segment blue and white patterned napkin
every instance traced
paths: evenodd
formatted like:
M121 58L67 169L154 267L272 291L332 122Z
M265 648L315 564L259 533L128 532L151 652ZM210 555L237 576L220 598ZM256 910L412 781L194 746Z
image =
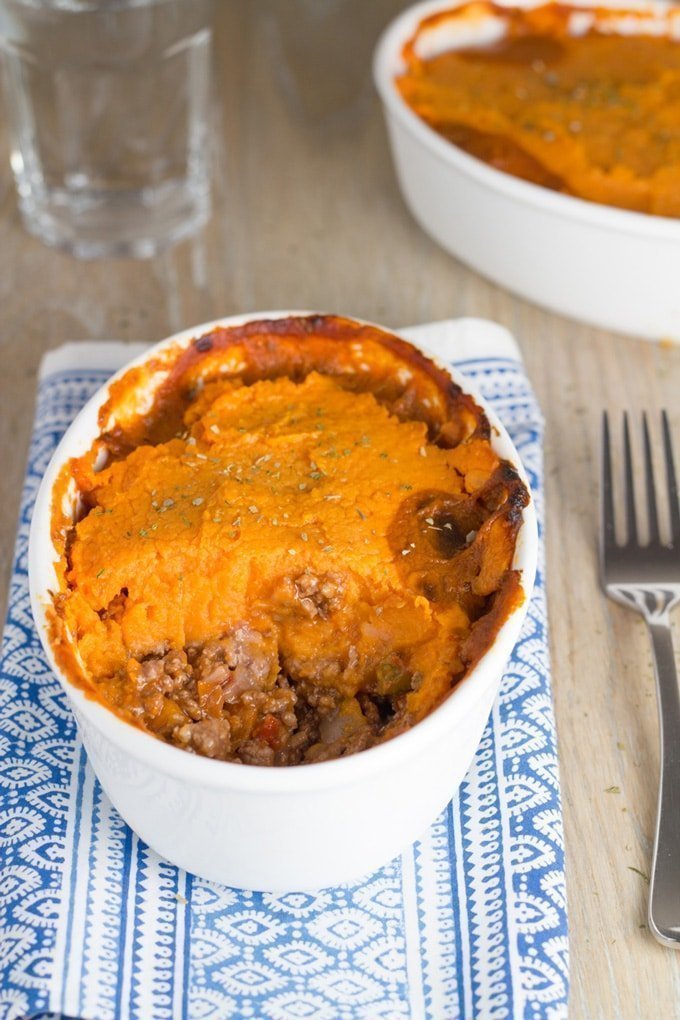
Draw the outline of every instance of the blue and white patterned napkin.
M28 1018L49 1011L87 1020L422 1020L509 1018L559 1020L567 1013L568 953L561 811L549 673L542 555L528 616L472 767L458 794L419 842L387 866L358 883L309 894L270 895L237 891L195 878L162 861L131 832L111 806L90 769L62 691L47 666L32 622L27 587L28 526L37 487L59 438L82 405L111 372L139 350L119 343L68 345L46 357L41 376L36 421L23 500L0 671L0 1018ZM403 333L461 369L503 419L524 461L541 519L543 491L540 413L512 338L500 327L478 320L459 320L410 329Z

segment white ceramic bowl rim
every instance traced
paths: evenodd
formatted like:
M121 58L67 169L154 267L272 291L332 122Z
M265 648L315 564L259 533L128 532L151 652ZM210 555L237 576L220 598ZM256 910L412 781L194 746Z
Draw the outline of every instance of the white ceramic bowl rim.
M106 398L110 384L134 366L138 366L168 346L184 344L218 327L238 326L250 321L317 314L309 311L281 310L253 313L215 320L181 332L156 344L121 368L85 405L66 432L52 458L40 486L32 516L29 550L29 584L32 610L49 663L77 710L128 755L174 777L212 787L234 788L253 793L308 791L344 785L389 768L390 763L411 756L447 729L452 712L461 717L484 693L490 683L495 683L507 663L519 633L533 588L537 553L537 525L533 497L524 511L512 566L521 571L525 601L508 616L485 655L430 715L394 739L345 758L293 767L270 768L215 760L190 754L151 735L124 720L69 681L57 665L48 640L45 609L56 557L49 529L52 487L65 460L87 449L97 433L97 411ZM499 419L461 374L431 356L484 410L492 426L492 444L502 457L512 462L529 489L528 480L516 450ZM366 325L378 325L354 317L353 321ZM386 330L398 336L399 330Z
M559 193L498 170L465 152L430 128L405 102L395 84L395 76L403 70L402 47L413 35L421 20L431 14L461 7L467 0L423 0L400 13L384 30L375 49L373 67L375 86L386 108L427 148L444 162L453 165L465 175L522 203L542 208L564 218L598 225L620 232L680 241L680 220L606 205ZM640 0L617 0L615 6L622 10L648 10L655 15L665 9L662 5ZM571 6L607 6L607 2L599 4L585 0L570 0ZM515 6L535 6L541 0L516 0Z

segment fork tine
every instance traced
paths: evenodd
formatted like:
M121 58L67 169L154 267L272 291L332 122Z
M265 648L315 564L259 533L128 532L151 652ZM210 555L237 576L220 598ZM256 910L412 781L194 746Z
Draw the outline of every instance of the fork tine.
M659 529L655 483L647 414L643 411L643 438L646 484L649 541L650 545L659 543Z
M680 511L678 501L678 492L669 423L667 412L662 410L662 425L667 478L671 537L671 545L677 548L680 543Z
M624 436L624 464L626 519L626 540L628 544L637 544L638 540L632 460L628 413L624 412L623 430Z
M611 456L610 434L608 414L604 410L602 421L602 471L601 482L602 504L602 519L601 532L603 540L603 550L616 546Z

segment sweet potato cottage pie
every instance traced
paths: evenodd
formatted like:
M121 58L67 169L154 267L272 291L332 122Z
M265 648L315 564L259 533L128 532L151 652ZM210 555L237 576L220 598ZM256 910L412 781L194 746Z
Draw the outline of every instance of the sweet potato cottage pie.
M65 464L54 491L51 522L59 559L51 612L52 646L66 676L126 720L177 747L209 757L255 765L288 765L322 761L360 751L401 733L435 709L487 649L504 620L524 598L520 575L510 567L528 491L512 466L495 455L485 414L441 369L406 342L372 326L332 316L280 318L214 330L185 346L172 345L115 381L99 414L100 435L88 451Z
M549 189L597 203L667 217L680 217L680 11L674 3L635 8L550 2L516 7L484 0L471 0L427 15L403 49L404 69L395 82L404 100L423 121L457 147L500 170ZM451 44L439 50L432 44L440 32Z

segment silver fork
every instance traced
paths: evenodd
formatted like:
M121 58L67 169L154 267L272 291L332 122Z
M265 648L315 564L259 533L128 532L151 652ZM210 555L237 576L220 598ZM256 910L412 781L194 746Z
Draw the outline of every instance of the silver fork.
M623 428L624 512L626 535L624 544L617 544L615 533L615 515L609 421L606 411L603 418L602 471L601 569L604 589L609 597L639 612L647 622L653 647L658 701L660 737L660 780L648 916L650 929L659 942L669 947L680 948L680 695L670 623L670 612L680 599L680 509L668 418L665 410L661 416L670 529L670 542L661 541L657 497L647 416L643 415L644 486L646 499L649 539L646 545L641 545L634 497L634 470L628 418L624 413Z

